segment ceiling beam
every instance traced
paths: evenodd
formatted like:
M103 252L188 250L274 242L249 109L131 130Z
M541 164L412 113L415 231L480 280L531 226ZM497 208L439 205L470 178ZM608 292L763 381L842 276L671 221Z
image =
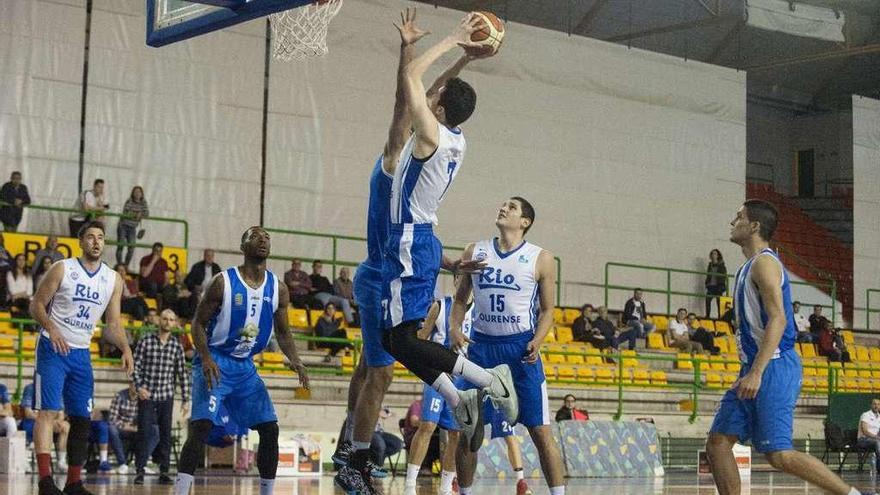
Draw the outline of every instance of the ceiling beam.
M755 72L768 70L795 65L849 57L853 56L880 53L880 44L870 44L857 47L829 51L789 58L766 63L743 67L740 69Z
M604 38L604 41L615 42L626 41L653 35L704 27L721 23L737 18L736 16L724 16L722 17L713 17L658 27L636 32Z
M572 33L577 34L585 34L601 9L608 3L608 0L597 0L586 13L576 26L573 28Z
M739 20L728 32L725 36L715 47L709 56L706 61L713 64L717 62L723 52L734 38L739 34L746 24L745 20Z

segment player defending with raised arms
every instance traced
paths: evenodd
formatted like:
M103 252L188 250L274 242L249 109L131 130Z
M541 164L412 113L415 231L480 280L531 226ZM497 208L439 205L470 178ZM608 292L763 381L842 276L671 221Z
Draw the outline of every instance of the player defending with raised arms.
M550 252L526 241L524 237L534 223L535 211L531 204L521 197L512 197L501 204L495 223L499 232L498 237L471 244L464 251L463 258L482 260L488 264L480 273L462 279L457 288L451 319L453 348L460 349L469 341L468 356L476 365L487 367L506 365L510 367L520 404L519 417L508 418L510 429L518 422L526 426L539 454L540 462L552 495L561 495L565 492L563 459L551 429L546 380L540 356L540 348L553 323L553 312L556 296L556 274L554 257ZM477 436L468 444L462 442L458 454L458 478L462 495L471 493L476 465L476 453L483 440ZM471 335L469 339L459 330L472 292L474 300ZM493 431L503 431L502 418L495 412L491 415Z
M860 491L846 483L828 469L823 462L810 455L794 450L792 443L794 411L801 388L802 364L794 348L797 330L793 316L789 277L780 259L768 245L778 225L778 211L768 202L748 199L739 209L731 223L730 240L741 247L747 261L737 270L733 297L738 330L736 334L739 355L742 365L739 378L722 398L707 440L707 450L716 486L720 495L740 495L741 489L740 478L732 450L735 443L751 441L754 448L763 454L774 468L796 476L834 495L863 495Z
M30 312L41 327L36 353L34 409L38 411L34 429L34 442L39 474L39 495L91 495L83 486L81 478L82 467L87 458L91 426L90 417L93 405L94 380L89 348L96 325L106 312L106 334L108 341L122 351L122 367L129 376L134 368L132 354L121 325L120 310L123 281L117 273L101 261L105 244L103 223L92 221L83 225L77 234L82 252L82 257L65 259L54 263L42 280L30 304ZM53 423L63 418L62 408L67 413L70 426L67 444L68 469L66 485L63 492L57 488L51 475L51 451L53 440Z
M278 462L278 440L279 432L275 410L264 383L257 373L252 357L263 351L270 339L274 329L279 346L289 361L289 367L298 374L301 385L308 388L309 382L307 370L298 356L288 322L289 291L274 274L266 269L266 260L270 253L270 236L263 228L255 226L245 231L241 239L240 249L244 255L244 264L226 270L214 276L196 311L192 324L193 341L197 352L193 362L193 375L191 432L181 452L174 495L188 495L193 481L193 475L199 462L199 445L206 441L223 405L231 418L238 425L257 431L259 435L259 448L256 461L260 476L260 495L272 495Z

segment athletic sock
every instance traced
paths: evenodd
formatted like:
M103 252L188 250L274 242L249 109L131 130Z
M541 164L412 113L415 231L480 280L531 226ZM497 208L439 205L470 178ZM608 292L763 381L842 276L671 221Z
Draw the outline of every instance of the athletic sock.
M458 356L458 357L453 368L453 374L457 376L462 376L473 384L481 388L489 387L494 377L493 375L483 368L473 363L463 356Z
M412 487L416 486L417 480L418 475L420 470L420 465L412 464L407 464L405 486L409 487L412 486Z
M51 459L51 455L47 453L41 453L36 455L38 467L39 477L42 478L47 476L51 476L52 472Z
M59 452L57 455L57 459L59 463L64 464L68 463L67 462L67 453L65 452Z
M442 395L449 407L454 408L460 403L459 392L447 374L441 373L431 386Z
M274 485L275 479L266 479L260 478L260 490L259 495L273 495Z
M564 486L550 487L550 495L565 495L565 486L563 485Z
M108 462L108 451L107 449L103 449L99 451L99 455L100 461L101 463Z
M472 495L472 487L466 487L460 486L459 489L459 495Z
M82 467L81 465L77 466L70 465L68 468L66 485L70 485L80 481L81 479L81 473Z
M349 442L353 442L354 422L354 415L352 411L347 411L346 421L345 425L344 436L344 441Z
M524 472L523 468L515 468L514 470L516 477L517 480L521 480L524 479Z
M456 471L451 471L441 470L440 493L448 493L452 491L453 482L456 476Z
M189 495L190 490L194 480L194 476L190 474L178 472L177 477L175 484L175 495Z

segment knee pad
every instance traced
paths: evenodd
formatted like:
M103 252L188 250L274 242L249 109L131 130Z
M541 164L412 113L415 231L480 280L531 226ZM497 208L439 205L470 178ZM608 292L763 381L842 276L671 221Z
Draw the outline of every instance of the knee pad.
M274 438L276 444L279 434L279 428L277 422L270 422L262 423L252 427L260 436L260 440L261 444L266 440L270 440Z
M208 437L213 427L213 421L206 419L201 419L197 420L191 421L191 425L192 429L191 433L191 437L195 440L202 442Z
M202 419L191 421L191 433L181 450L178 466L178 472L193 475L199 463L199 447L208 437L213 426L212 420Z
M261 478L266 479L274 479L276 475L278 460L278 442L279 430L277 422L272 422L262 423L251 428L257 431L260 437L257 455L257 466Z

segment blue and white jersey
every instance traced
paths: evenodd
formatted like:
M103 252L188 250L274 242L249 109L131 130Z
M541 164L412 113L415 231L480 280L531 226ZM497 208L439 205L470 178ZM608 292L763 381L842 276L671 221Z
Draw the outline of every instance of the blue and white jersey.
M764 337L768 317L757 286L752 279L751 268L760 255L770 257L779 264L782 271L782 276L780 282L786 319L786 326L778 347L774 350L773 359L779 358L782 353L793 348L796 340L797 330L793 314L789 277L778 255L770 249L766 248L745 262L737 272L735 281L734 298L735 313L739 329L736 334L740 359L745 365L754 361Z
M111 300L118 274L103 262L95 272L86 271L79 258L69 258L61 261L64 271L59 287L49 303L48 315L60 331L65 341L71 348L88 349L97 323L99 322ZM41 334L48 338L48 332L41 328Z
M447 296L437 300L440 306L438 316L435 322L434 328L430 334L429 339L448 348L451 346L450 335L451 312L454 302L452 297ZM470 338L472 324L473 305L466 311L462 325L462 331L466 337Z
M506 336L535 331L539 311L538 292L539 286L536 272L537 260L543 249L524 240L517 248L505 254L498 251L497 239L479 241L474 247L473 259L485 261L488 265L479 273L471 275L474 295L473 332L491 336Z
M233 267L221 272L224 283L224 293L222 306L209 323L207 330L208 344L210 348L236 358L246 358L259 353L265 348L272 334L274 326L274 315L278 307L278 279L271 271L266 271L262 285L255 289L245 283L237 267Z
M365 263L380 270L387 242L390 220L390 205L393 176L389 175L383 167L383 159L380 155L370 176L367 216L367 243L368 253Z
M412 155L415 142L415 133L410 137L401 153L401 160L395 172L390 201L391 222L395 224L437 224L437 211L441 202L461 167L466 147L465 139L460 129L456 128L451 130L438 122L438 146L432 155L425 160L418 160Z

